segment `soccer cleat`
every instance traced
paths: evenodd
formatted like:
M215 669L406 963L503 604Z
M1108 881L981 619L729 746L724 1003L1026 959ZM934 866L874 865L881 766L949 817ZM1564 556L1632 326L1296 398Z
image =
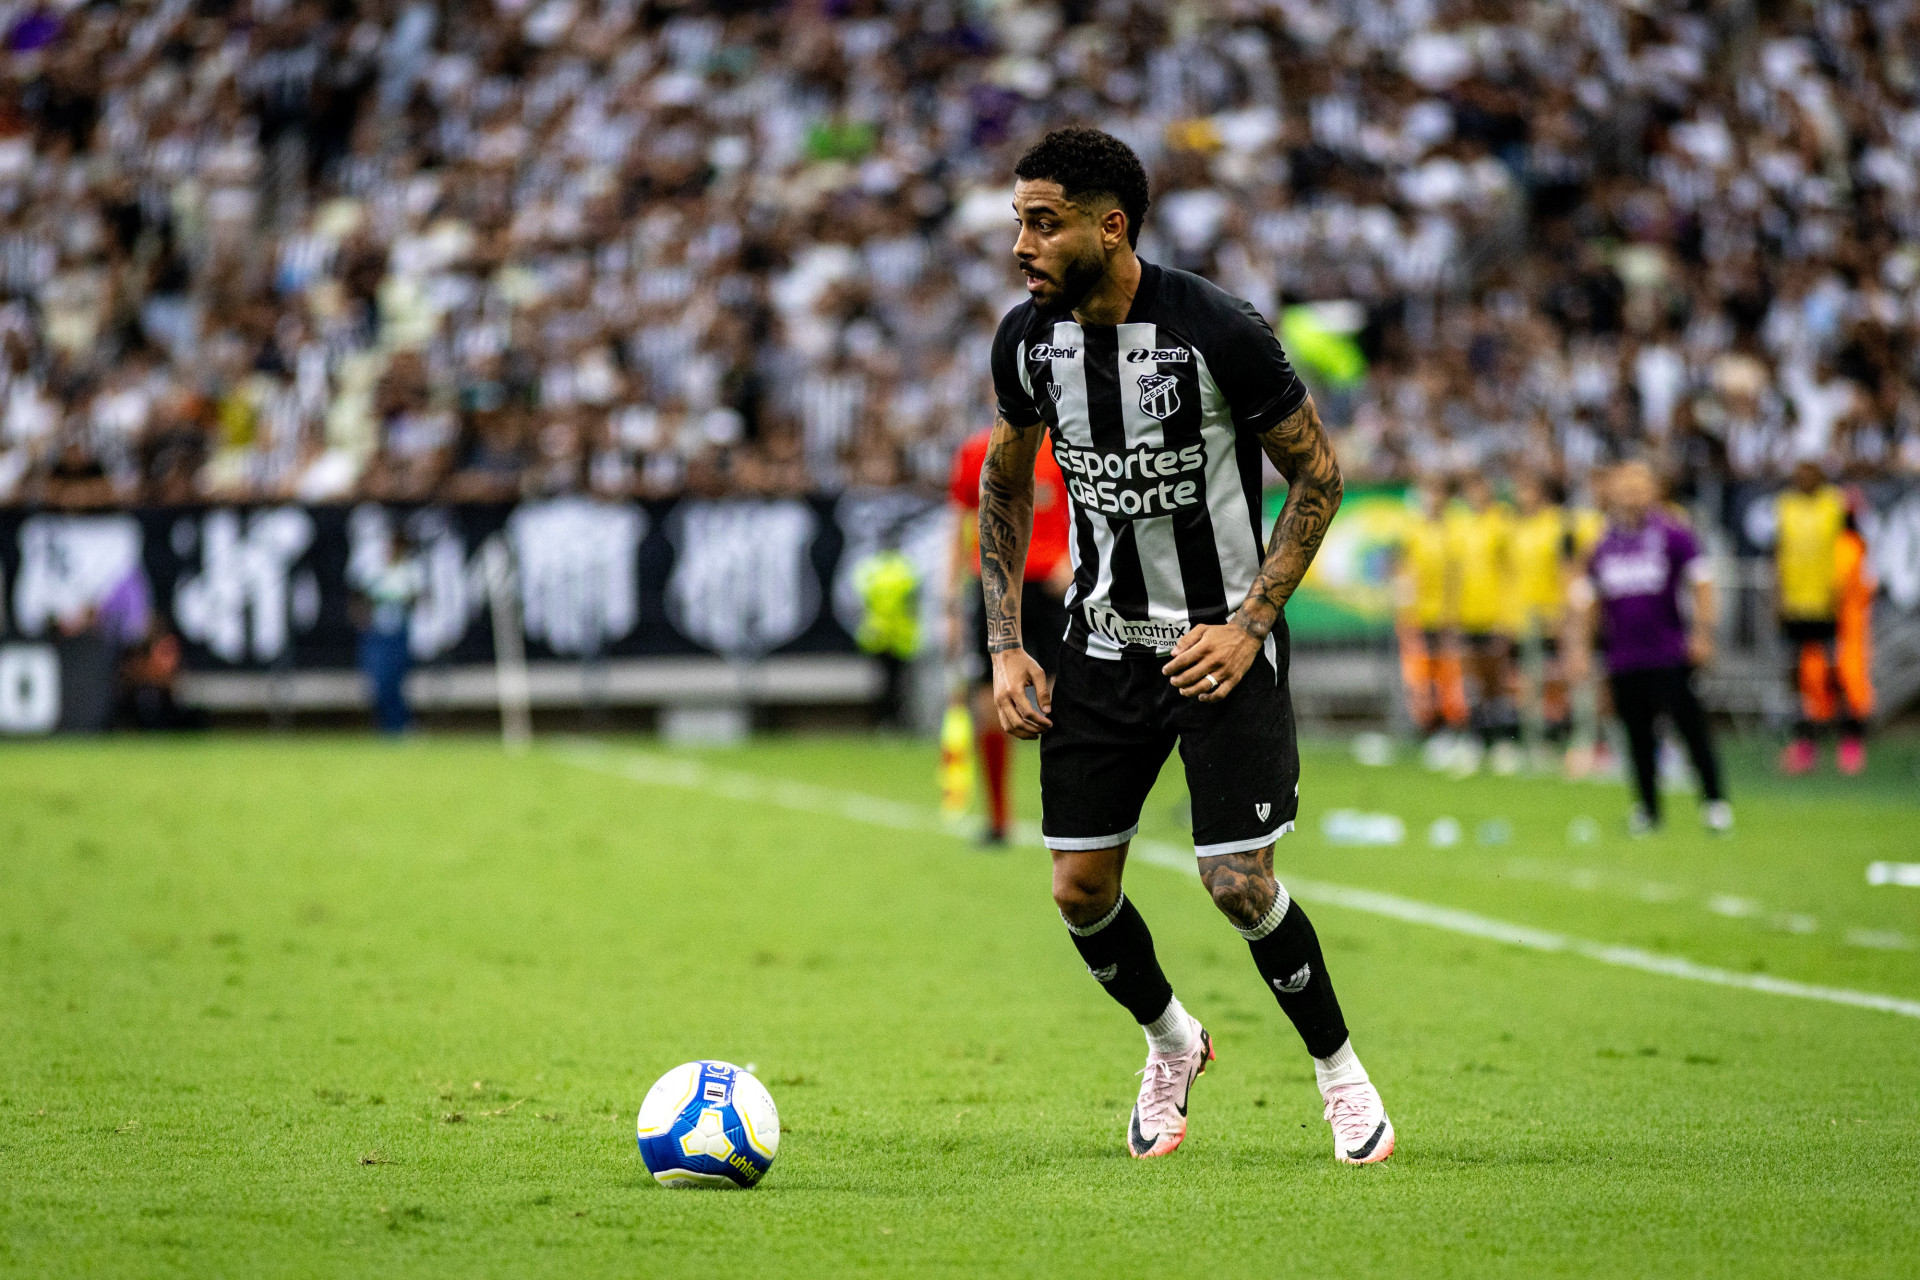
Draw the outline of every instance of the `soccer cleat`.
M1128 1145L1131 1154L1138 1159L1169 1155L1183 1142L1187 1127L1187 1105L1192 1084L1216 1056L1208 1033L1194 1020L1197 1037L1193 1048L1182 1054L1164 1056L1150 1053L1142 1073L1143 1081L1128 1127Z
M1629 813L1627 827L1629 835L1636 838L1651 836L1657 829L1657 822L1644 807L1636 804Z
M1815 745L1811 739L1797 738L1786 747L1781 754L1779 764L1781 772L1790 776L1799 776L1813 772L1817 766L1817 755Z
M1843 775L1856 776L1865 771L1867 760L1866 751L1863 740L1858 737L1850 736L1842 738L1837 747L1836 758L1837 767Z
M1336 1158L1341 1162L1358 1165L1385 1161L1394 1151L1395 1133L1376 1088L1370 1083L1335 1086L1326 1093L1325 1117L1332 1129Z
M1723 834L1732 831L1734 823L1734 814L1731 804L1723 799L1706 803L1703 812L1703 823L1709 831Z

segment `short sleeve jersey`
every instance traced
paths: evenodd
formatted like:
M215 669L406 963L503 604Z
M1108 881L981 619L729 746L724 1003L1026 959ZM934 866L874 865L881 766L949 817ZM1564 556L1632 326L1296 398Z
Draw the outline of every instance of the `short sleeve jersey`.
M1449 525L1453 549L1458 561L1459 588L1457 622L1464 631L1480 635L1498 632L1511 623L1510 545L1511 521L1504 507L1491 506L1481 512L1459 507Z
M1686 624L1681 610L1680 593L1701 552L1692 531L1661 512L1652 512L1637 530L1610 524L1591 554L1588 570L1600 603L1609 669L1616 672L1681 666L1687 662Z
M1026 581L1046 581L1069 554L1068 498L1063 477L1049 447L1037 452L1035 467L1034 516L1024 575ZM969 436L956 452L949 483L949 498L956 506L970 513L978 512L980 476L992 430L983 429ZM977 528L970 553L978 570Z
M1250 591L1262 560L1260 435L1299 408L1307 395L1271 329L1251 306L1195 275L1143 262L1141 281L1126 321L1116 326L1081 325L1069 313L1043 311L1030 300L1010 312L1000 324L990 358L1000 414L1016 428L1045 423L1070 497L1075 572L1068 643L1092 657L1105 658L1165 653L1191 625L1224 622Z

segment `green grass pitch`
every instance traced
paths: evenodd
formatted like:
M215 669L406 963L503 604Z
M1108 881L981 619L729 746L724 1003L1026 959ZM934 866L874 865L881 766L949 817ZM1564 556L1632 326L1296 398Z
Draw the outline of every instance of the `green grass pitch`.
M1913 1276L1920 1267L1920 1018L1690 981L1387 918L1307 895L1360 1051L1396 1118L1400 1150L1378 1168L1336 1166L1306 1057L1244 952L1190 873L1137 863L1128 876L1177 991L1215 1034L1221 1059L1195 1090L1188 1143L1161 1162L1127 1159L1122 1134L1144 1048L1139 1032L1084 973L1048 900L1044 854L1030 847L989 855L931 827L933 749L886 739L780 739L669 758L649 740L545 744L517 759L480 740L218 739L6 746L0 764L0 1273L27 1275L694 1275ZM1627 841L1620 788L1534 779L1440 781L1409 764L1363 769L1334 743L1306 750L1301 830L1280 845L1282 876L1364 889L1717 968L1913 999L1920 993L1920 889L1868 886L1869 861L1920 861L1920 792L1912 746L1890 743L1864 781L1770 779L1757 746L1734 753L1739 832L1716 842L1694 829L1692 799L1674 796L1667 835ZM659 1072L700 1055L752 1064L777 1098L786 1131L772 1174L753 1193L668 1192L648 1179L634 1147L634 1110ZM1408 838L1396 847L1340 847L1320 833L1325 812L1339 806L1400 816ZM1173 767L1149 803L1143 838L1179 846L1182 791ZM1460 843L1435 848L1426 832L1442 816L1459 822ZM1034 752L1022 750L1020 799L1035 812Z

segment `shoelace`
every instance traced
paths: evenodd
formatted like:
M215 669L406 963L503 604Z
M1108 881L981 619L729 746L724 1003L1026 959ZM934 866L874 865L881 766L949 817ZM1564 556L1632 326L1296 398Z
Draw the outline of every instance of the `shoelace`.
M1343 1141L1363 1141L1371 1134L1373 1125L1370 1121L1368 1110L1361 1099L1343 1090L1334 1094L1326 1102L1324 1117Z
M1144 1111L1155 1116L1163 1114L1173 1106L1172 1092L1177 1086L1180 1074L1180 1064L1176 1058L1151 1058L1139 1074L1146 1079Z

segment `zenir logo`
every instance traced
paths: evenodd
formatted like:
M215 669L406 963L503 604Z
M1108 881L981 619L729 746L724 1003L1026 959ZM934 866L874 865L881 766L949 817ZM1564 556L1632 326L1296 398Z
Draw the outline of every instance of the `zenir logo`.
M1185 363L1189 361L1190 355L1188 349L1181 347L1150 349L1136 349L1129 351L1126 358L1128 363Z

